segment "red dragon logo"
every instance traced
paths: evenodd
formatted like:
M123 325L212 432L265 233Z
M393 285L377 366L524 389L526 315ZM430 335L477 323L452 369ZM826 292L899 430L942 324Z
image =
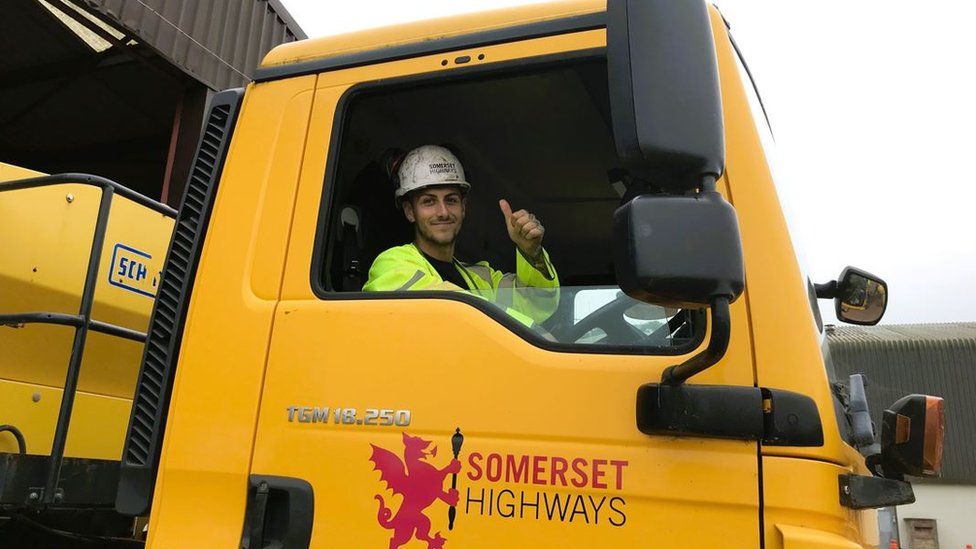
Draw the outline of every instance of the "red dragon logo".
M438 499L453 508L458 502L458 491L454 488L444 491L444 482L447 475L459 473L461 465L456 457L444 469L437 469L425 460L429 457L436 457L436 445L428 451L431 441L403 433L403 462L395 453L372 444L372 453L370 459L374 465L374 470L380 471L380 480L387 483L388 489L403 496L403 500L395 515L386 505L381 494L374 496L380 502L377 518L380 525L394 531L389 543L389 549L399 548L414 538L426 542L428 549L441 549L447 540L441 536L439 531L430 536L431 521L423 512Z

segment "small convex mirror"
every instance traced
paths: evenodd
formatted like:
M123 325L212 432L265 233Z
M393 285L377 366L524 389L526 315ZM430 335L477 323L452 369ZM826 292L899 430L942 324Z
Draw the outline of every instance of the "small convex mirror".
M852 267L846 267L838 280L835 301L836 315L839 320L858 325L875 325L880 321L886 310L888 292L886 283L878 277L860 269Z

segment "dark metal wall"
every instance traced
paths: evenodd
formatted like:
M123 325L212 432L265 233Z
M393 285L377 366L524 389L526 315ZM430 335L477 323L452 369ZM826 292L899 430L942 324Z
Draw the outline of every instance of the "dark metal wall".
M86 7L110 21L116 22L132 33L135 38L148 44L173 63L214 91L243 85L250 80L254 70L266 53L279 44L306 38L304 32L277 0L81 0Z
M147 196L178 205L199 135L206 101L216 90L244 85L266 52L280 43L305 37L300 28L276 0L0 0L0 161L48 173L87 172L107 177Z
M942 477L938 482L976 484L976 375L976 323L904 325L865 327L828 327L827 334L831 357L839 379L844 380L851 373L865 373L869 382L866 388L873 421L879 426L882 411L900 397L914 393L927 394L945 398L946 434Z

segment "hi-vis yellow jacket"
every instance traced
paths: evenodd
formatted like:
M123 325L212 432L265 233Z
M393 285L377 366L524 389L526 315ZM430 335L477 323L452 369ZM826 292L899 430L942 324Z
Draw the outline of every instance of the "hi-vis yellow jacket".
M505 273L492 269L485 260L471 265L454 259L454 264L466 282L470 293L485 298L523 323L541 322L546 319L555 311L559 297L559 283L557 273L544 249L543 254L546 273L531 265L516 249L516 273ZM457 288L453 284L447 285L413 243L385 250L375 259L369 271L369 277L362 291L436 290Z

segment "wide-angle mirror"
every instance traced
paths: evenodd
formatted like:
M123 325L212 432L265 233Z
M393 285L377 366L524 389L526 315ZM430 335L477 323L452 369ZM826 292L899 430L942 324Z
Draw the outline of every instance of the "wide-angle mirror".
M865 271L852 267L847 267L842 273L838 280L837 293L835 299L836 314L839 320L858 325L873 325L878 323L883 316L886 309L888 292L886 283L879 278Z

